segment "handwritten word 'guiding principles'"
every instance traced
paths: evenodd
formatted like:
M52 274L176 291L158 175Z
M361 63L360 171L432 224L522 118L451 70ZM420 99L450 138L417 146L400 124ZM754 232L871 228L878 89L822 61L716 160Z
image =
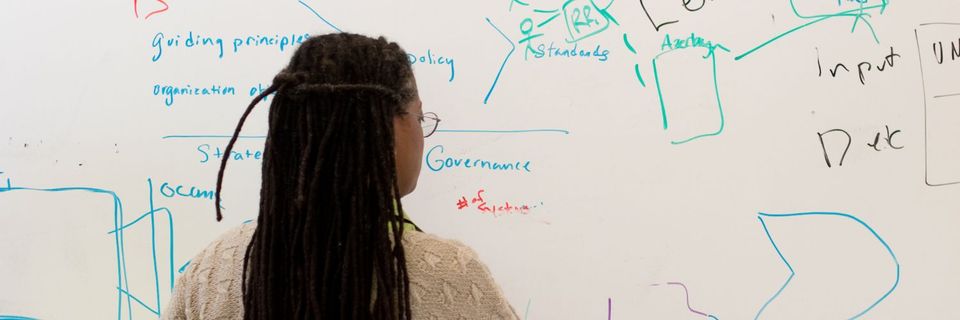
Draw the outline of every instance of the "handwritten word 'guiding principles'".
M418 55L411 53L407 54L409 62L414 65L418 63L426 65L449 65L450 73L449 77L448 82L452 82L455 77L455 63L453 58L449 57L445 57L441 55L434 55L432 50L428 49L425 55Z
M206 36L190 31L186 35L178 34L168 36L161 32L156 33L153 37L151 42L151 46L153 50L151 61L156 62L160 60L165 52L165 47L167 50L174 49L190 49L195 48L206 49L213 52L219 59L223 59L225 53L229 53L238 54L243 47L275 47L280 53L293 46L300 44L308 38L310 34L296 34L282 35L276 34L272 36L266 35L252 35L236 37L229 41L225 41L223 37L215 36Z
M497 171L508 171L531 172L530 166L532 161L518 161L505 163L478 159L465 158L443 157L444 149L443 145L438 145L431 148L426 155L426 165L432 171L437 172L451 168L482 169Z

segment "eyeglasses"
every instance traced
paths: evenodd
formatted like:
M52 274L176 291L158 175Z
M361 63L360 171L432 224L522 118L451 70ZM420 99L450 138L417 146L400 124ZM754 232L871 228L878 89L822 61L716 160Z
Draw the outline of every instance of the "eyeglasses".
M428 113L423 113L418 116L418 119L421 125L424 137L428 137L435 133L438 127L440 120L436 114L432 112L426 112Z

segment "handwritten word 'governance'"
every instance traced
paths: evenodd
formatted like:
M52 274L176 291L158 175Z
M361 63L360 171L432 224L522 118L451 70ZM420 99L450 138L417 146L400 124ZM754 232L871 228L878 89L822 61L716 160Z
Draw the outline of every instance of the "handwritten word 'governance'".
M444 149L443 145L438 145L431 148L426 155L426 165L432 171L439 172L445 169L457 168L474 169L484 169L494 171L507 171L530 172L531 161L499 162L480 159L447 157L443 157Z

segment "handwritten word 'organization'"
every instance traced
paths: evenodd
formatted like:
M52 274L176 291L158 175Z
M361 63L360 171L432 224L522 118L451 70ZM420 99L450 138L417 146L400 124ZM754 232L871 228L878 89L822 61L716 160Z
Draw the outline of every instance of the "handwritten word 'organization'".
M165 105L169 107L174 104L176 96L232 96L236 95L236 87L227 85L213 85L202 87L195 87L190 84L183 86L178 86L154 84L152 92L153 96L161 96Z
M480 159L447 157L443 157L444 149L443 145L438 145L431 148L427 153L425 158L427 167L432 171L439 172L445 169L457 168L472 169L484 169L494 171L507 171L530 172L531 161L498 162Z
M164 103L168 108L174 105L177 97L181 96L194 97L200 96L213 97L229 97L236 96L238 86L227 84L214 84L203 86L195 86L189 83L184 85L154 84L152 88L152 95L156 97L162 97ZM262 83L258 83L257 85L239 86L241 88L250 88L245 90L248 97L254 97L262 93L266 89ZM270 95L264 97L264 101L269 100Z
M186 35L178 34L168 36L162 32L157 33L152 37L151 45L153 53L150 61L157 62L162 58L165 52L174 49L205 49L210 51L222 60L226 53L238 54L243 48L252 47L259 47L274 48L281 52L303 42L308 38L309 34L269 35L251 35L231 38L232 40L225 41L223 37L217 36L203 36L190 31Z

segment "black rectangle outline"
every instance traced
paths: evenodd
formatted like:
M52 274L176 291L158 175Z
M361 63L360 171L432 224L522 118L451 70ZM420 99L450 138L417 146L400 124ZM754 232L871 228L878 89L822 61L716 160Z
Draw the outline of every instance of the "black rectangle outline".
M930 183L929 178L929 171L928 140L928 117L927 108L928 110L927 96L923 66L922 52L921 51L919 41L918 29L914 29L918 53L919 66L921 75L921 83L923 92L924 120L924 181L927 186L933 187L946 186L960 184L960 180L951 182L934 184ZM941 25L960 26L960 23L952 23L939 22L935 23L924 23L919 25L920 27Z

